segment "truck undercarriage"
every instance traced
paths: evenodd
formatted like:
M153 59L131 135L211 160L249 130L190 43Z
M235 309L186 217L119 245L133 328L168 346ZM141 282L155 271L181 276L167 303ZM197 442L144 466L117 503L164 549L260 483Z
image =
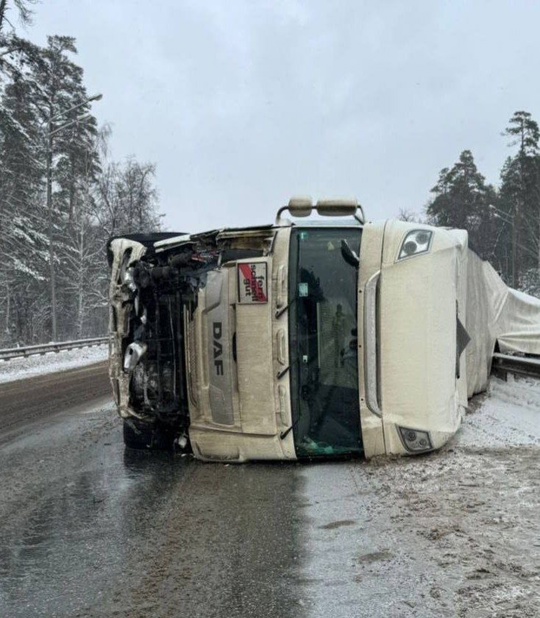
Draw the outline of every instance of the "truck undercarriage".
M214 231L194 236L173 234L134 235L111 239L109 246L109 261L112 268L111 291L111 377L115 399L124 422L124 440L127 446L138 448L171 448L175 442L183 448L189 448L188 429L190 423L187 376L185 364L186 334L198 304L198 292L205 287L208 273L231 261L260 256L267 251L272 241L272 233L270 227L252 231L243 229L241 234Z

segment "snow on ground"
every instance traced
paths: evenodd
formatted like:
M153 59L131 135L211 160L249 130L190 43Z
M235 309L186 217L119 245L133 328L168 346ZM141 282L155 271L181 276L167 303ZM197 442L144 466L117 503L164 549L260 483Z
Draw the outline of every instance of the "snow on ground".
M511 446L540 445L540 381L528 378L515 379L510 373L507 382L491 377L487 397L480 397L478 401L472 400L471 413L466 416L463 426L456 439L459 447L497 448Z
M540 610L540 381L509 378L508 383L492 377L488 394L473 399L461 429L453 440L440 451L423 456L396 458L376 458L364 464L322 465L303 470L304 516L310 523L305 566L298 575L305 588L305 605L307 616L391 618L538 618Z
M108 344L99 346L82 348L57 352L50 352L44 355L36 355L25 358L16 358L9 361L4 361L0 360L0 383L10 382L39 375L63 371L105 361L108 356Z
M288 584L300 586L299 614L308 618L326 615L335 618L538 618L540 611L540 381L510 378L507 382L492 378L489 393L473 399L462 428L449 444L436 453L414 457L392 458L382 457L368 461L308 464L297 467L300 512L294 515L305 533L298 551L298 571ZM0 381L13 380L40 373L57 371L105 360L108 348L104 346L0 363ZM270 525L276 525L271 507L272 499L260 506ZM278 492L275 499L290 499Z

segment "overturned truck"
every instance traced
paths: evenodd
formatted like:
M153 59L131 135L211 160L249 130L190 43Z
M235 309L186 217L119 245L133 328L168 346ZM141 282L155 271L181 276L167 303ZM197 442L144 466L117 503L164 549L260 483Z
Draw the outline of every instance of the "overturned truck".
M124 424L124 443L131 448L189 448L198 459L210 461L284 460L422 453L440 448L458 431L469 397L486 388L494 351L540 354L540 301L508 288L489 264L467 249L467 232L399 221L366 222L356 201L324 200L314 206L308 198L296 198L280 209L274 225L191 234L134 235L111 239L108 248L111 271L110 302L110 375L114 397ZM293 221L282 216L287 210Z

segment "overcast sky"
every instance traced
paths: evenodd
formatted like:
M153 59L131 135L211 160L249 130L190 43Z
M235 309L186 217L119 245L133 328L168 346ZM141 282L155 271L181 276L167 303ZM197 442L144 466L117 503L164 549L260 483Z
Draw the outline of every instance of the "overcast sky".
M92 108L99 121L113 125L112 150L116 160L133 154L140 161L155 162L162 211L169 229L191 232L217 227L272 222L277 208L297 193L314 197L358 197L369 219L397 216L401 208L421 212L441 169L454 163L463 149L471 149L481 172L493 183L497 183L500 167L510 152L501 134L514 111L524 109L540 122L540 3L534 1L340 0L45 0L36 6L34 23L25 36L44 45L48 33L75 36L89 94L101 92L105 97Z

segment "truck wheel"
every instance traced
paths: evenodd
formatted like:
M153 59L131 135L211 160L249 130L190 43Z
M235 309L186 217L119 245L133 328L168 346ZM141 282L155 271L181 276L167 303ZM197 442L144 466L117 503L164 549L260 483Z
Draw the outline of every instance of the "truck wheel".
M124 419L123 428L124 445L128 448L140 450L144 449L163 450L169 451L173 449L175 435L171 428L159 425L155 425L134 419Z
M123 435L124 443L127 448L135 449L139 450L152 448L153 437L155 431L153 425L132 419L124 419L123 424Z

